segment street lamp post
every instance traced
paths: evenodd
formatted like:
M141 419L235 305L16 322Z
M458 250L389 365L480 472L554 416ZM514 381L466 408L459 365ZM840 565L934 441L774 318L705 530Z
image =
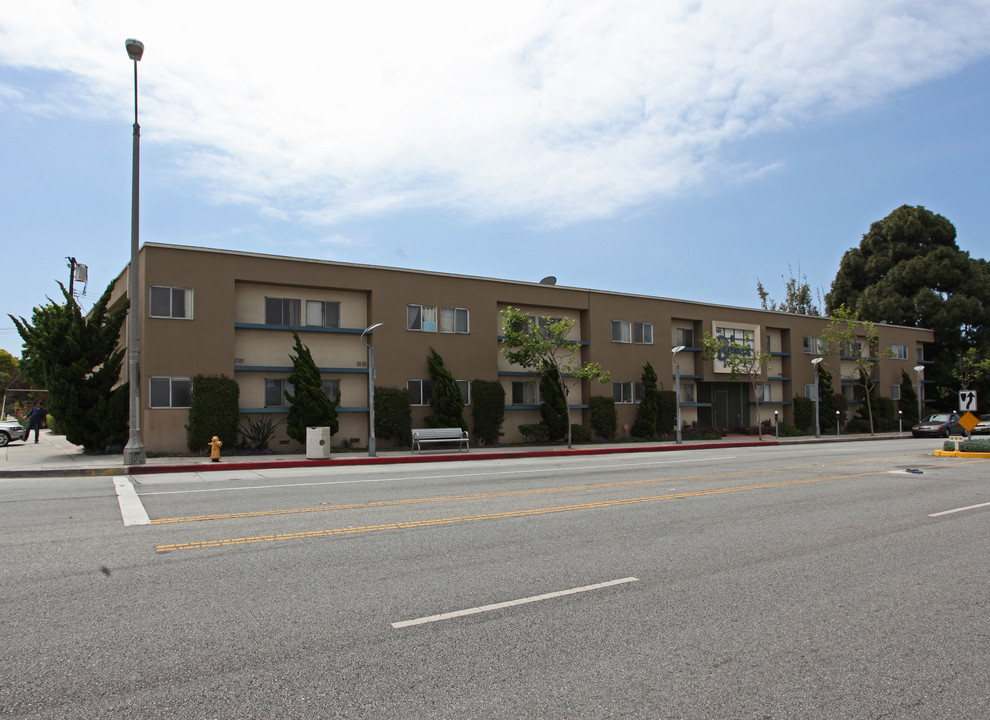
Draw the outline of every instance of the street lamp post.
M819 385L819 365L823 360L823 358L819 357L811 361L814 369L815 377L815 438L821 438L820 423L820 408Z
M129 403L129 437L123 452L124 465L146 464L146 450L141 438L140 425L140 388L139 359L140 288L138 280L139 220L139 159L140 129L138 118L137 62L141 60L144 49L143 43L133 38L125 41L126 50L134 65L134 102L135 118L133 130L132 190L130 262L128 272L128 290L129 306L127 324Z
M360 338L362 342L368 348L368 391L369 413L369 432L368 451L369 457L376 457L375 415L374 414L374 382L375 376L374 353L374 347L364 340L365 335L371 333L377 328L383 325L383 323L376 323L365 329L361 334Z
M686 346L673 346L671 350L674 363L675 375L676 403L676 444L682 444L681 396L680 375L679 364L676 359L677 353L684 350Z
M914 367L918 379L917 384L918 421L922 421L922 381L921 377L925 368L922 364Z

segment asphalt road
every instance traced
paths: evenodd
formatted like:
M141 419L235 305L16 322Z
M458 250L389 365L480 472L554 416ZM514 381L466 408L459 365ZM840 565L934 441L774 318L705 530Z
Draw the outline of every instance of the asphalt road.
M589 457L142 476L139 484L115 478L0 479L0 603L0 716L16 718L750 718L883 718L976 720L990 717L990 465L988 461L930 456L939 441L891 441Z

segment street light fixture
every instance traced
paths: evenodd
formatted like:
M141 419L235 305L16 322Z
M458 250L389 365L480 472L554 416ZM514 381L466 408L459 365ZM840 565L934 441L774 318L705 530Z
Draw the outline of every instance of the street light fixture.
M918 388L917 392L918 414L919 423L922 419L922 379L921 381L922 374L926 367L922 365L918 365L913 368L917 375L917 384Z
M370 334L377 328L383 325L383 323L376 323L365 329L361 334L360 338L362 342L368 348L368 391L369 413L369 432L368 451L369 457L376 457L376 444L375 427L374 404L374 382L375 376L374 353L374 347L364 340L366 334Z
M676 346L671 348L672 355L674 363L675 375L676 401L676 444L682 444L681 398L680 375L679 364L676 359L676 354L686 349L686 346Z
M146 451L140 433L140 389L139 356L140 290L138 278L139 222L139 163L140 127L138 121L138 101L137 64L142 58L144 46L139 40L129 39L124 43L128 54L134 65L134 106L132 178L131 235L130 262L128 272L128 295L129 301L127 339L128 357L129 407L129 437L123 452L124 465L146 464Z
M815 375L815 438L821 438L820 423L820 408L819 385L819 364L823 361L823 357L818 357L811 360Z

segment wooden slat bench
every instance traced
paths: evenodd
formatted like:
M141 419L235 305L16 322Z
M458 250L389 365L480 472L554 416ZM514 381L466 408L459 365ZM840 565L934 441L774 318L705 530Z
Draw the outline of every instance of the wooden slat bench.
M455 442L459 444L459 452L462 447L465 452L469 452L469 436L467 431L457 427L452 428L439 428L417 429L412 431L412 449L414 453L418 450L422 452L422 443Z

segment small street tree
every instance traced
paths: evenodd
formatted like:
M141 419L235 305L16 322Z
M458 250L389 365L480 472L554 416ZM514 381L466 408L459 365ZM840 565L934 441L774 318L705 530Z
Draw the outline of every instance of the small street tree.
M874 322L858 320L853 312L842 305L834 309L821 337L825 344L825 356L852 359L855 364L855 375L862 389L869 421L870 435L876 434L871 393L874 384L873 377L882 357L891 357L890 349L880 350L879 345L879 332ZM865 341L865 347L860 341L860 337Z
M762 441L762 420L760 408L760 402L763 389L767 382L766 375L773 371L769 364L772 355L768 352L758 352L751 334L747 332L742 341L721 336L712 336L709 332L704 335L702 357L706 360L715 360L729 371L733 380L748 379L753 389L757 419L758 436Z
M427 359L430 375L433 382L433 392L431 400L432 413L425 418L427 426L445 428L458 427L466 431L467 425L463 417L464 399L454 377L444 365L442 357L431 346L430 355Z
M308 347L302 344L297 332L292 330L295 355L290 355L294 372L288 376L288 381L295 393L283 392L290 404L285 432L298 442L305 443L307 427L329 427L332 435L337 433L339 429L336 408L339 403L339 396L331 400L323 390L321 375Z
M503 330L501 343L503 356L511 363L536 372L542 377L554 370L565 401L569 394L568 378L606 383L610 380L610 374L597 363L582 363L576 357L581 345L567 338L576 321L571 318L542 317L538 324L531 324L529 316L510 306L501 311ZM571 423L567 422L568 449L572 447Z
M89 451L103 452L108 446L122 445L127 435L128 403L128 385L119 383L125 348L118 346L120 331L127 314L127 302L112 311L107 311L112 285L108 287L86 318L68 290L60 284L65 301L62 306L50 300L48 305L34 308L31 322L10 316L23 340L24 348L20 369L28 379L48 390L48 411L56 420L69 441Z

